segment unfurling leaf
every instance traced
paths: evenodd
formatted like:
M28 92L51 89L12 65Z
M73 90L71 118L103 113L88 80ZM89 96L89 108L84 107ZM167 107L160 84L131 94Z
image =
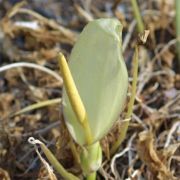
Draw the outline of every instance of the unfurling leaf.
M128 83L128 78L127 71L122 55L121 43L122 43L121 37L122 29L122 25L118 20L114 19L99 19L90 22L84 29L80 35L73 49L70 57L69 66L73 78L77 89L85 108L90 126L93 138L93 142L95 142L102 138L110 129L117 118L119 114L123 109L126 98ZM86 144L86 141L83 126L79 122L75 113L74 112L64 88L63 97L63 110L65 119L69 130L71 134L78 144L82 145Z

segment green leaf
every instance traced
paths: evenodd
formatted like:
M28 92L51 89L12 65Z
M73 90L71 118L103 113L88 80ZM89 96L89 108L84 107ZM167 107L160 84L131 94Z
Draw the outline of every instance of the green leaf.
M86 110L94 141L97 141L103 137L109 130L117 119L119 114L123 109L127 94L128 80L127 70L122 56L122 48L121 50L122 42L121 38L122 30L122 25L118 20L114 19L99 19L90 22L84 29L80 35L73 49L70 57L69 66L71 72L77 88ZM64 88L63 95L63 110L68 129L73 137L80 145L84 145L86 142L83 128L77 119L75 114L72 108L65 90Z

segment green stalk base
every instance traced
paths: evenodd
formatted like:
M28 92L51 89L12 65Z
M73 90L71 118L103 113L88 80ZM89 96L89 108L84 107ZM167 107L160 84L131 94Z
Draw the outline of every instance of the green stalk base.
M90 175L88 175L86 179L89 180L96 180L96 172L91 173Z

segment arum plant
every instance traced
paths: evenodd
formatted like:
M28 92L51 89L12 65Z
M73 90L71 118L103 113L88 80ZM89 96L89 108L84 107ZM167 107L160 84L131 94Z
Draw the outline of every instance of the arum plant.
M62 75L64 81L63 108L64 115L68 129L75 141L82 147L81 162L83 171L87 175L97 170L101 164L101 148L99 144L100 139L105 136L117 119L119 114L123 109L126 98L128 83L128 79L127 70L122 56L121 41L122 26L118 20L114 19L99 19L91 22L86 26L80 35L79 38L72 51L69 62L69 70L64 57L60 54L59 58Z
M102 159L102 150L99 142L108 132L118 117L121 111L123 110L126 98L128 85L128 76L126 67L122 55L122 25L117 19L99 19L89 22L80 35L72 51L68 65L64 56L60 53L58 58L62 77L63 77L64 84L62 100L64 117L68 129L71 135L76 142L81 147L80 162L84 175L87 179L92 180L96 179L96 172L101 165ZM55 161L55 167L57 167L57 161ZM53 164L53 161L49 161Z

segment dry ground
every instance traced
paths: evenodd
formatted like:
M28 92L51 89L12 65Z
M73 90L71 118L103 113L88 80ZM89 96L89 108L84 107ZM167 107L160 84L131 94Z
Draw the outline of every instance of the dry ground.
M163 180L176 179L180 179L180 151L179 147L180 141L180 69L177 62L175 30L175 16L174 1L165 0L147 1L140 0L139 3L146 29L151 30L146 44L140 47L138 87L134 111L126 139L115 156L112 158L108 158L108 151L117 137L117 130L123 122L123 113L112 130L102 141L104 153L103 165L98 173L98 179L138 179L153 180L158 179ZM106 17L116 17L124 24L123 37L123 46L124 56L128 69L131 83L132 66L131 65L134 48L138 34L136 27L131 5L129 0L116 1L110 0L99 0L95 1L87 0L49 0L41 1L29 0L26 4L22 3L17 4L17 0L0 0L0 18L1 22L0 31L0 66L20 62L31 62L45 67L58 73L59 69L57 63L57 53L61 50L68 57L73 46L80 32L87 22L95 18ZM33 136L45 142L66 168L77 175L81 173L80 168L75 165L70 148L68 144L69 136L63 123L61 108L59 103L46 107L27 112L19 115L13 116L14 113L27 106L40 101L57 98L61 98L62 85L62 81L49 74L36 69L26 68L16 68L7 70L0 74L0 179L11 179L15 180L26 179L41 179L47 175L46 170L40 161L34 149L27 141L29 136ZM23 24L22 21L28 21L28 24ZM60 180L59 175L55 173Z

